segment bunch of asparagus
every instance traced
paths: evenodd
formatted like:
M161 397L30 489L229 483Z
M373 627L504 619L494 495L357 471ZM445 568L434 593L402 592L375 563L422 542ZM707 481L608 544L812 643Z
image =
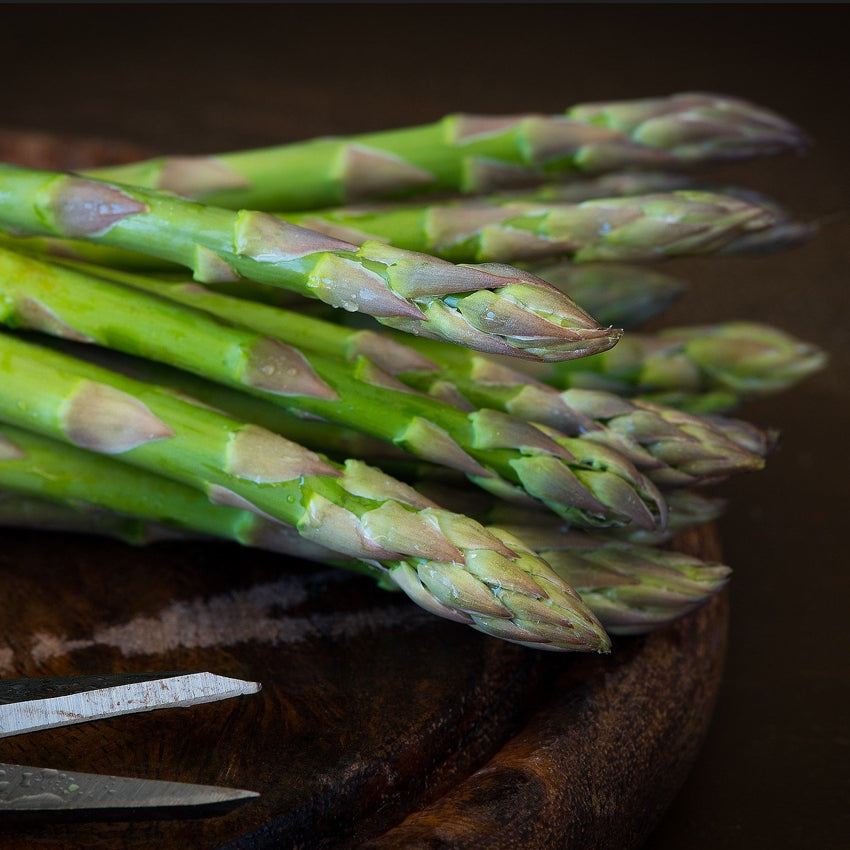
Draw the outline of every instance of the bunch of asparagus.
M3 524L109 534L136 544L164 538L219 538L363 572L436 614L517 643L546 649L607 651L611 634L642 633L688 613L725 585L729 568L659 548L673 533L719 516L723 504L698 488L763 466L776 437L726 415L750 395L782 390L823 365L823 353L775 329L743 323L626 335L681 294L684 285L655 270L620 263L690 254L753 253L782 249L811 236L813 230L754 192L696 182L686 167L801 148L804 136L785 120L749 103L713 95L691 95L578 106L559 116L450 116L433 125L212 157L170 157L76 175L0 165L0 471L0 520Z

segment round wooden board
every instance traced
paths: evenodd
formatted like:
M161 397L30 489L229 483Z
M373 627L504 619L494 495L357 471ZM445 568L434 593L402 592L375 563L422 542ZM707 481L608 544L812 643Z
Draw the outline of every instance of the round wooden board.
M161 544L141 550L103 539L7 531L0 557L0 676L49 676L158 670L204 670L261 681L262 694L232 701L54 730L0 741L0 761L92 772L247 788L261 793L259 800L218 819L0 827L0 846L13 850L32 847L81 848L388 848L631 848L640 845L680 787L705 734L721 677L729 605L725 594L676 625L646 637L617 640L612 656L570 656L533 651L498 641L425 614L401 596L380 591L364 578L223 544ZM36 166L74 168L141 155L135 147L0 132L0 158ZM678 548L709 558L719 557L714 530L703 528L679 540Z
M3 848L167 848L380 847L519 847L626 848L638 845L676 793L705 733L721 674L728 606L722 597L670 628L644 638L619 639L611 657L546 654L500 642L422 612L402 596L377 590L367 578L222 544L163 544L137 549L110 540L8 531L0 558L0 672L5 676L64 676L112 671L207 670L262 682L262 694L195 708L127 717L11 738L0 741L0 760L69 770L226 785L260 791L261 799L223 817L204 820L15 827L0 833ZM680 541L681 548L715 558L714 534L705 529Z

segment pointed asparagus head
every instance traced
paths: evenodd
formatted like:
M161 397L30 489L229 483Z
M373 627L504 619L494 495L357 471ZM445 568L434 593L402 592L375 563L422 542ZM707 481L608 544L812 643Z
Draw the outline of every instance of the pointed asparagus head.
M427 320L423 322L407 319L382 319L383 323L404 331L434 339L446 339L472 349L536 360L568 360L604 351L616 344L622 334L620 329L602 327L569 297L535 275L510 266L493 263L455 266L473 275L482 285L474 290L435 298L415 299Z
M667 155L655 157L659 165L664 158L667 164L732 160L753 156L804 150L808 143L805 133L787 120L764 108L739 99L712 93L683 93L672 96L625 101L583 104L573 108L567 113L570 118L617 131L628 136L626 141L609 149L590 149L583 165L586 170L611 169L619 157L624 160L633 144L643 146Z
M345 524L347 536L353 529L368 560L417 604L436 615L468 625L487 634L542 649L605 652L611 646L603 627L570 587L521 541L496 529L487 528L468 517L440 509L419 494L395 482L390 490L400 500L388 501L358 517L337 506L331 516L329 503L322 501L320 515L311 509L310 524L318 541L327 535L321 529L331 521ZM360 463L348 461L341 482L349 491L367 498L383 491L389 477ZM366 552L367 546L374 553L370 558Z
M767 453L770 437L753 426L730 419L724 428L704 418L688 414L673 408L638 400L625 399L612 393L576 388L560 393L565 402L606 427L585 433L584 438L607 445L627 457L658 485L668 487L695 486L719 480L735 473L760 469L764 464L763 458Z
M385 584L396 585L421 607L442 617L470 625L489 634L543 648L578 651L606 651L609 646L607 635L592 613L551 569L520 541L499 534L467 516L445 510L410 487L361 462L350 460L338 467L329 466L320 457L307 453L321 479L310 478L312 467L306 471L302 515L296 526L301 538L363 562ZM280 438L248 425L250 443L240 454L240 470L256 478L253 461L268 454L268 441Z
M579 438L569 438L550 428L539 425L540 430L568 454L560 457L541 450L528 452L510 463L524 490L564 519L583 527L626 527L656 530L665 528L667 508L665 500L655 485L621 454L605 446Z
M466 571L459 571L455 565L413 562L409 561L390 568L390 577L415 601L436 613L447 616L440 608L446 608L453 613L452 618L465 622L477 630L513 642L539 649L597 652L609 651L610 640L596 617L561 578L521 540L497 528L487 528L485 532L499 543L500 549L482 545L480 529L469 530L470 519L448 530L448 521L438 516L439 526L448 532L466 557Z
M761 429L749 422L719 415L706 415L701 418L724 435L728 439L746 451L763 458L772 452L778 446L780 435L779 430L770 428L766 430Z
M423 254L401 250L380 242L366 242L358 250L361 258L373 264L381 264L388 285L395 297L405 299L413 306L413 312L379 315L381 323L406 332L435 339L446 339L472 349L535 359L569 359L610 348L620 337L621 331L603 328L571 299L531 273L500 264L454 264Z
M539 541L549 546L538 549L558 575L571 584L612 634L623 635L644 633L669 624L703 604L725 586L732 571L725 565L707 562L673 551L659 550L651 547L607 541L586 535L566 533L557 538Z
M777 218L771 209L729 195L695 190L681 190L663 194L593 200L560 210L550 219L550 230L557 227L565 232L574 231L584 238L574 257L581 261L614 261L702 253L715 251L747 234L760 232L775 226Z
M606 536L634 543L655 546L668 542L678 533L717 520L725 512L727 501L721 498L705 496L700 490L669 490L665 494L668 510L667 528L663 531L648 531L626 527L606 530Z
M724 324L671 329L660 334L665 341L681 343L694 363L708 375L714 385L718 384L745 397L771 394L785 390L823 368L827 360L827 354L817 346L801 341L778 329L761 323L745 322L730 322Z

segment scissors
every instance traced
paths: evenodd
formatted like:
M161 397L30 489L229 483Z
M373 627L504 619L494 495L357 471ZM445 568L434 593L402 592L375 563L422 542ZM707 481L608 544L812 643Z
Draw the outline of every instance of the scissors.
M101 775L0 763L0 824L34 821L103 820L148 820L181 817L204 817L222 814L260 795L251 791L185 783ZM90 721L165 708L186 707L259 692L260 684L203 672L168 672L164 673L119 674L62 678L0 680L0 738Z

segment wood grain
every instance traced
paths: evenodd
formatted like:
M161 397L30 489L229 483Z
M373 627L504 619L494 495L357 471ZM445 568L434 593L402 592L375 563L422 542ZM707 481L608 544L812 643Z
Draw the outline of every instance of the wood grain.
M2 742L2 760L92 772L230 785L263 792L261 801L220 820L197 823L110 825L106 830L121 847L205 847L273 825L276 835L304 844L342 835L366 817L372 827L396 821L429 786L464 774L505 740L526 704L528 690L542 667L532 652L494 642L451 623L436 622L400 595L382 593L361 577L225 545L164 544L137 550L109 540L8 533L0 560L0 592L5 601L0 627L0 641L14 652L14 661L2 673L17 676L70 675L102 671L207 670L262 682L262 694L223 703L32 734ZM61 847L83 846L97 832L92 826L63 826L22 834L18 845L7 835L2 847L25 847L35 837Z
M401 825L366 845L370 849L449 847L601 848L623 850L641 845L684 780L707 728L722 673L728 610L726 595L717 598L697 614L651 636L618 640L611 658L585 658L550 664L548 686L525 726L489 762L439 801L408 816ZM719 558L719 547L713 529L703 527L678 540L677 548L708 558Z
M0 556L0 676L42 676L149 670L200 669L261 681L262 694L223 703L42 732L0 742L0 760L83 771L226 785L260 791L260 800L218 819L29 827L0 826L0 846L13 850L28 848L273 848L558 848L627 850L639 846L678 790L704 736L719 686L727 633L728 601L725 594L674 626L644 638L618 640L610 657L575 657L540 653L491 639L425 614L401 596L378 591L367 579L225 544L160 544L143 550L95 538L16 532L5 534ZM0 132L0 158L25 164L70 169L140 156L136 146ZM678 548L707 557L718 557L714 530L700 529L677 542Z

